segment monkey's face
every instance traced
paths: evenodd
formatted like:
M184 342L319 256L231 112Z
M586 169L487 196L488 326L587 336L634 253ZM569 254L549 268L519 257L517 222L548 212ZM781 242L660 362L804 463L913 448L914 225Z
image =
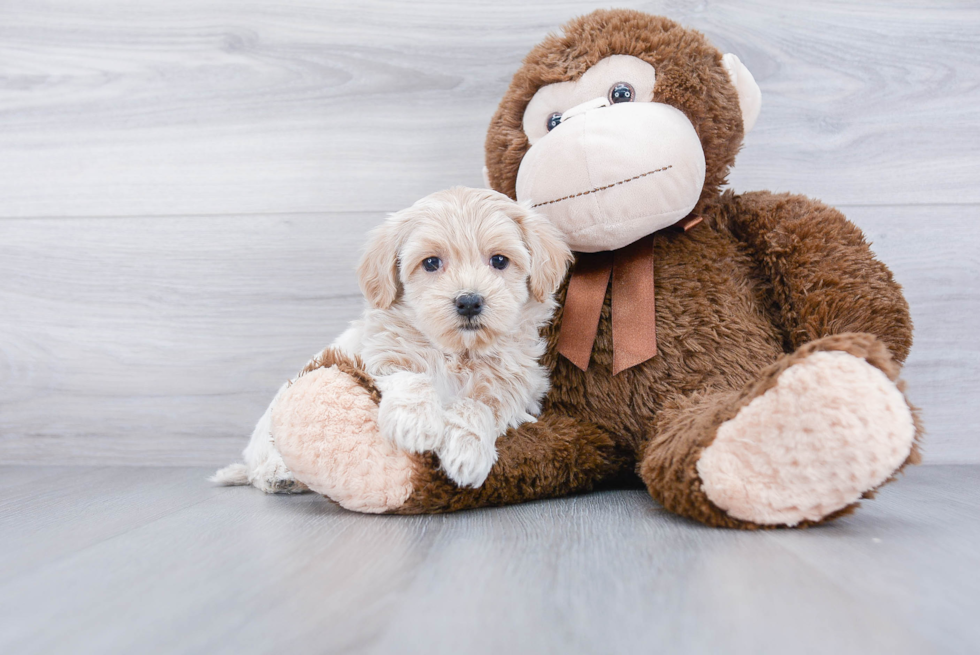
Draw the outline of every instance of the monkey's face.
M536 91L523 116L523 127L531 145L520 166L516 183L517 200L528 201L562 230L572 250L590 252L620 248L685 217L698 202L705 179L705 155L695 128L683 112L667 104L654 102L656 71L652 65L633 56L615 55L599 61L578 80L547 85Z
M734 55L722 55L702 35L663 18L627 10L600 10L566 24L562 35L551 36L533 50L518 71L491 124L487 142L488 182L501 191L530 204L560 229L573 250L591 252L620 248L697 212L719 192L744 136L755 120L762 100L751 74Z

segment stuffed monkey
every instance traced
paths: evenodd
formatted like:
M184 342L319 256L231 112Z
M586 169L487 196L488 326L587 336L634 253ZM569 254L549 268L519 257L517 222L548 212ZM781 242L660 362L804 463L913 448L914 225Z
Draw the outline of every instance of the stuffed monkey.
M898 374L911 346L912 327L906 302L890 271L873 256L860 230L833 208L797 195L721 191L744 137L757 118L761 102L758 86L737 57L720 53L701 34L664 18L626 10L602 10L574 20L529 52L492 119L486 141L486 177L493 188L534 207L562 230L577 259L558 293L559 309L546 332L551 388L539 420L511 430L497 441L499 459L481 488L458 488L440 471L435 455L399 452L377 432L378 390L356 361L328 348L278 398L271 412L271 432L287 466L299 481L353 511L409 514L450 511L586 492L598 486L638 479L664 508L709 525L742 528L809 525L842 516L917 457L917 417L904 396Z

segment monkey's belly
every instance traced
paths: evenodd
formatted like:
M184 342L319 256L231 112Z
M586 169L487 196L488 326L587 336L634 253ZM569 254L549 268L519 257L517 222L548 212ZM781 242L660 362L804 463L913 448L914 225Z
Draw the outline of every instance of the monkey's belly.
M584 372L559 355L552 378L552 389L549 399L562 411L599 425L634 442L644 438L661 407L673 398L710 390L739 389L752 380L759 371L784 353L782 334L774 324L772 310L759 300L760 294L740 276L727 277L727 283L706 293L690 293L681 289L657 289L657 356L614 376L612 372L613 349L612 322L608 307L604 307L588 369Z

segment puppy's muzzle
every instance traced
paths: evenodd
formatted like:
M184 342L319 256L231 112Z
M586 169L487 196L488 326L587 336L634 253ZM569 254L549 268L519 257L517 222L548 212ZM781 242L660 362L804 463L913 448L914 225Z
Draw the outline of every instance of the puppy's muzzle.
M482 312L484 304L484 297L478 294L463 294L456 297L455 302L456 309L458 314L469 319L476 317Z

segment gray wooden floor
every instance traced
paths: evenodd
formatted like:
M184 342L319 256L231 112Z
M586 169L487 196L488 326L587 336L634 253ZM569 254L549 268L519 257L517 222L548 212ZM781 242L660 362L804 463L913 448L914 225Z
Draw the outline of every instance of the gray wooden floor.
M87 467L0 467L0 652L7 653L681 653L857 653L977 653L980 646L980 466L918 466L854 515L828 526L803 531L737 532L700 527L662 511L642 491L613 491L521 506L430 517L376 517L349 513L314 495L269 497L249 488L213 488L199 468Z

